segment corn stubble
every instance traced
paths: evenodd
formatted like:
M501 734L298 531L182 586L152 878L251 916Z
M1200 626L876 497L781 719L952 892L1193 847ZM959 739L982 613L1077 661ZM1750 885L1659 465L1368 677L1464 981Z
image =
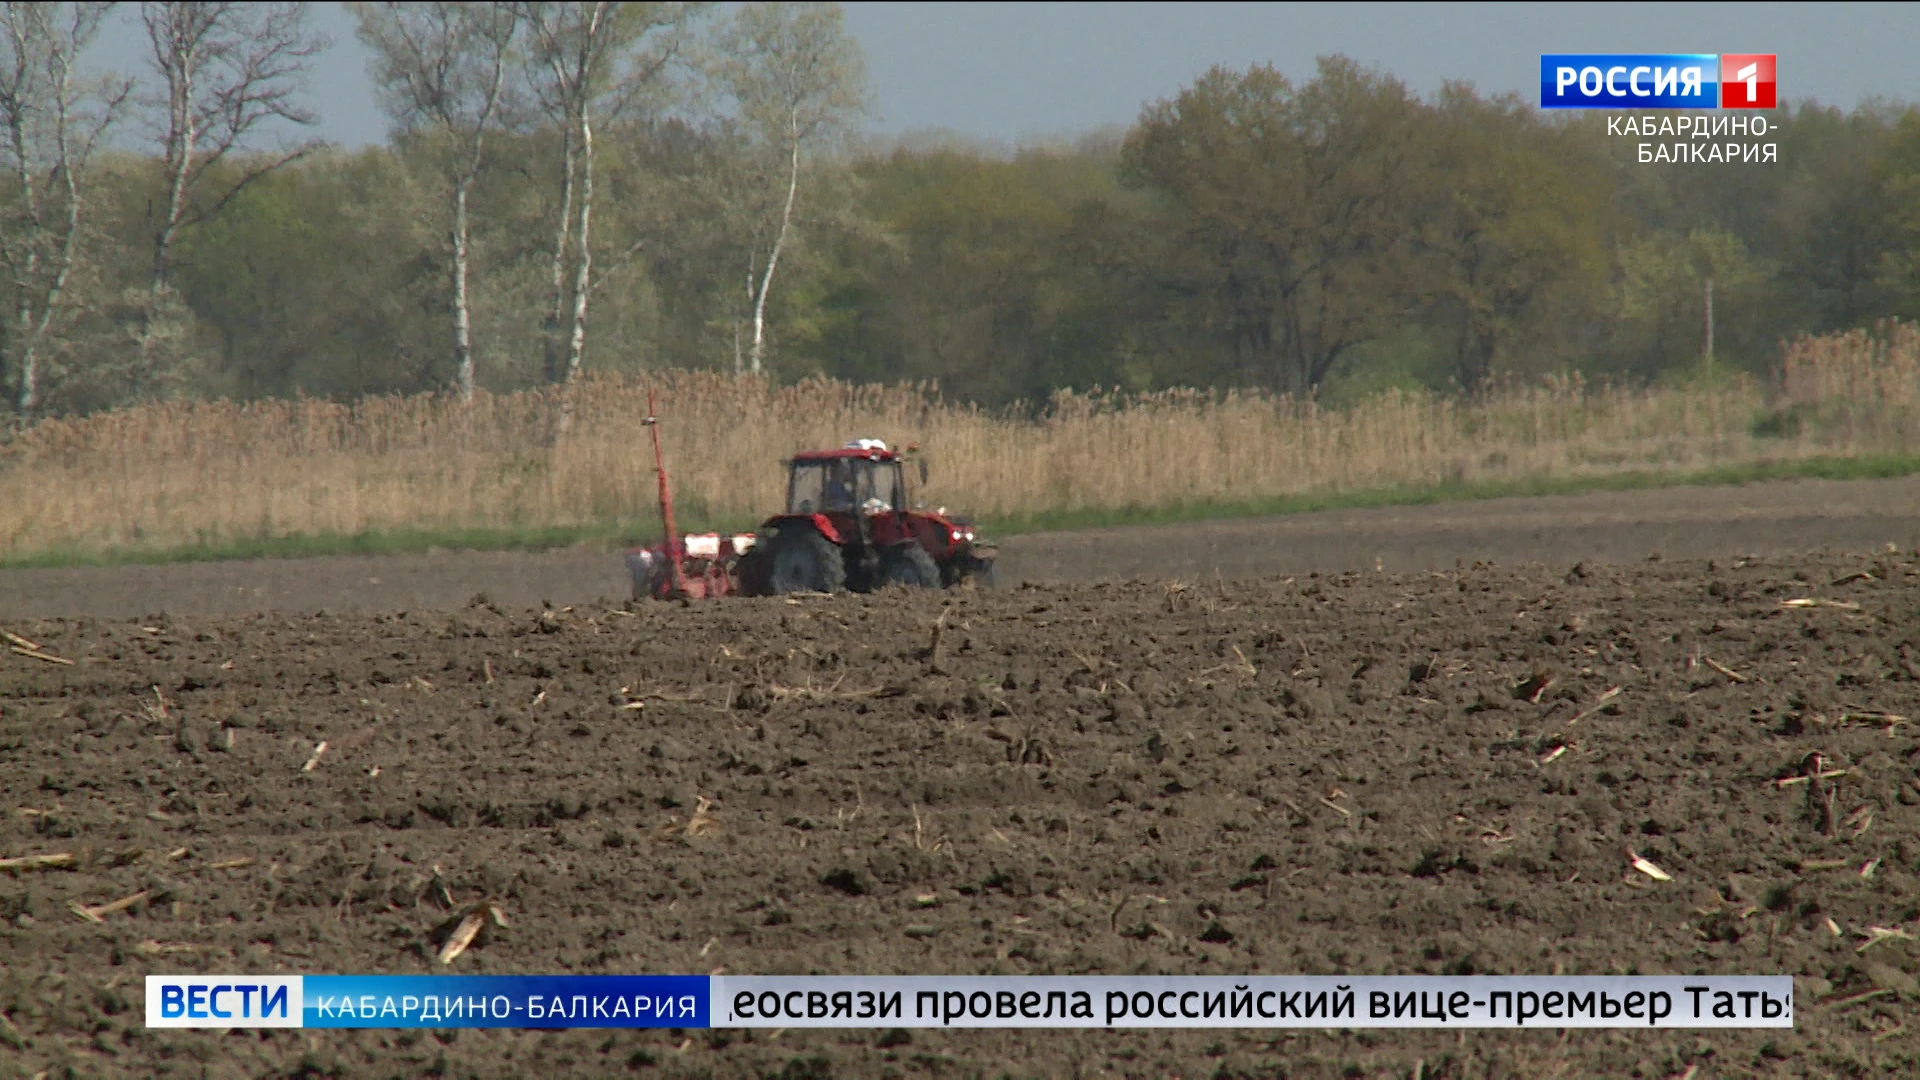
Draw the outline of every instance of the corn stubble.
M1920 330L1900 324L1790 344L1775 378L1656 389L1596 385L1572 377L1501 386L1475 398L1395 391L1338 411L1277 394L1170 391L1137 397L1060 393L1037 421L942 401L932 385L862 386L817 379L782 388L760 378L668 370L633 378L589 376L573 389L573 415L563 438L553 438L562 389L479 395L466 404L432 396L370 398L350 405L314 400L156 404L37 424L0 445L0 559L51 551L141 550L299 535L597 525L652 518L656 483L639 434L649 386L659 391L677 500L715 520L752 520L782 502L782 457L863 436L922 443L933 471L925 499L988 516L1148 508L1384 488L1696 469L1823 456L1912 453L1920 443Z

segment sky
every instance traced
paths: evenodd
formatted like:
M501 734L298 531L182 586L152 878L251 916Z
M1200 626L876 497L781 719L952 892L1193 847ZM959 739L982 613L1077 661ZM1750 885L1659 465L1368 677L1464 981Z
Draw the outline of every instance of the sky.
M1290 76L1311 76L1316 56L1340 52L1397 76L1418 93L1431 93L1447 80L1467 80L1486 93L1513 91L1535 98L1540 53L1777 53L1781 98L1811 98L1848 108L1870 98L1920 99L1920 70L1912 55L1920 37L1920 4L1741 3L1484 4L976 3L852 3L845 5L847 26L865 51L874 108L868 130L881 137L930 131L1007 144L1054 140L1133 122L1145 103L1173 95L1215 63L1241 68L1266 61ZM308 104L320 115L319 137L351 148L381 141L388 127L366 78L367 52L354 36L352 18L339 3L317 3L313 21L334 43L315 63ZM141 62L145 41L127 4L122 23L103 36L100 63L132 71Z

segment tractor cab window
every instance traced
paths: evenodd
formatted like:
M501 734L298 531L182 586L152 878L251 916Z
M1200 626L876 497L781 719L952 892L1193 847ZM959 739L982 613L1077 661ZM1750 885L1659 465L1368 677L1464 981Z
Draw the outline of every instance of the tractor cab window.
M901 505L904 491L900 469L896 462L878 462L858 458L796 463L791 467L788 506L789 513L826 513L862 511L869 513L888 512Z
M788 508L789 513L823 513L849 510L852 506L852 478L846 461L796 463L791 467Z
M904 489L902 472L898 462L863 462L855 495L860 506L866 513L884 513L894 511L904 505Z

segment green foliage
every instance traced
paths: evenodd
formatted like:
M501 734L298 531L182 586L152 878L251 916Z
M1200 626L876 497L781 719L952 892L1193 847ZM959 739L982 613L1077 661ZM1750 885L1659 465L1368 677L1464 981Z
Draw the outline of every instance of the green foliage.
M819 371L843 377L885 380L932 378L963 398L997 402L1044 398L1052 388L1115 382L1111 362L1125 318L1108 275L1095 260L1103 249L1101 234L1121 194L1108 164L1077 155L1038 150L1000 161L943 149L919 155L902 151L863 164L864 204L878 227L840 242L829 292L834 316L809 351Z
M1421 281L1434 327L1449 339L1450 381L1466 390L1478 390L1497 370L1539 371L1572 360L1564 325L1592 316L1607 279L1610 238L1621 227L1607 201L1605 157L1591 130L1575 124L1547 125L1518 97L1483 100L1458 83L1444 86L1424 131L1427 137L1421 204L1413 230L1422 260Z
M1880 158L1875 162L1873 182L1879 197L1879 211L1885 227L1884 245L1874 275L1874 284L1885 298L1887 311L1908 319L1920 318L1920 111L1907 111L1890 134Z
M1392 391L1444 391L1458 387L1455 370L1454 341L1443 327L1410 325L1378 340L1356 346L1318 389L1315 400L1330 408L1345 408Z
M622 6L631 57L596 74L594 254L584 365L598 369L729 368L749 353L760 291L764 290L766 368L776 377L935 382L953 399L1041 409L1057 390L1267 387L1342 405L1393 389L1475 392L1504 378L1570 372L1645 380L1770 373L1783 338L1920 315L1920 109L1881 103L1844 111L1803 102L1775 114L1776 164L1640 164L1633 139L1607 135L1602 117L1560 117L1456 83L1423 100L1387 74L1332 56L1299 81L1266 67L1213 70L1143 111L1129 130L1013 152L930 138L862 149L842 126L858 115L861 60L832 5ZM144 396L354 395L446 389L454 379L451 210L458 138L417 122L380 148L323 151L261 177L179 239L167 304L143 324L160 163L129 151L100 157L91 173L79 260L40 360L44 412L90 412ZM471 342L479 385L505 391L544 380L563 124L539 99L541 40L522 33L513 83L469 194ZM148 327L167 379L136 378L127 347ZM808 129L791 220L784 213L795 125ZM220 163L208 190L226 190L251 164L242 154ZM1714 364L1703 366L1706 279L1714 285ZM770 59L804 53L825 48L805 80ZM771 289L764 270L783 220L790 224ZM642 68L671 59L674 78L645 83ZM703 12L715 17L705 46L687 44ZM540 5L561 35L566 5ZM469 116L473 72L456 86ZM11 312L21 286L0 280ZM0 326L0 356L18 330Z
M1633 348L1631 369L1644 376L1687 367L1704 357L1706 282L1712 281L1716 330L1715 351L1723 365L1730 355L1756 366L1771 358L1749 340L1752 327L1765 325L1761 318L1769 272L1754 259L1738 236L1714 229L1696 229L1685 235L1654 233L1624 244L1618 254L1619 280L1616 316L1620 338Z
M1420 105L1399 82L1340 57L1322 58L1316 78L1298 88L1268 65L1241 73L1216 67L1177 97L1150 105L1125 143L1124 168L1129 181L1157 195L1162 242L1155 252L1163 316L1182 332L1212 340L1227 379L1303 392L1321 384L1348 349L1380 336L1414 297L1414 257L1409 239L1415 219L1417 183L1408 167L1415 159Z
M442 385L449 373L438 320L444 252L429 223L439 218L406 162L387 150L373 149L354 154L327 154L299 168L278 171L249 186L224 213L183 240L176 277L182 296L220 342L219 354L207 364L206 389L236 397L305 394L344 397L373 392L410 391Z

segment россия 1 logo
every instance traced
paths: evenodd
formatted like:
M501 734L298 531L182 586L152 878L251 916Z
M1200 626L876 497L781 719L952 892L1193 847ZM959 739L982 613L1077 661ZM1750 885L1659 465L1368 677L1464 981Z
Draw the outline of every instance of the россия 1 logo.
M1720 54L1721 107L1729 109L1773 109L1777 106L1776 83L1776 54Z
M1540 59L1541 109L1570 108L1627 109L1771 109L1776 107L1776 54L1543 54Z

